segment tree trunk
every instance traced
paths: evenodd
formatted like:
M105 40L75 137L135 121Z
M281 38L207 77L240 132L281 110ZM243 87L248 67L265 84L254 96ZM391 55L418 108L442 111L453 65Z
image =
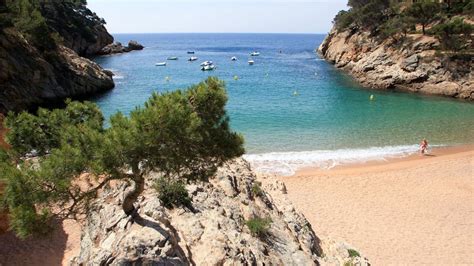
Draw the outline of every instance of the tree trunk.
M135 209L134 204L137 200L138 198L144 190L145 182L144 177L141 175L135 175L134 181L134 185L133 189L129 191L126 195L122 204L123 211L124 211L126 215L131 215L134 213Z
M426 25L422 24L422 32L424 36L425 34L425 26Z

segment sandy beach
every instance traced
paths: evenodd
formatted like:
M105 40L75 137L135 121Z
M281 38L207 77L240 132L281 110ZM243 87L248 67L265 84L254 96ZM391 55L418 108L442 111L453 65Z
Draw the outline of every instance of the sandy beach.
M430 264L445 265L474 264L474 147L470 146L452 148L438 149L432 151L431 156L412 156L387 162L347 166L329 170L305 169L290 177L279 177L287 186L289 197L299 210L303 212L313 226L317 235L347 242L355 246L376 265L399 264L409 265Z

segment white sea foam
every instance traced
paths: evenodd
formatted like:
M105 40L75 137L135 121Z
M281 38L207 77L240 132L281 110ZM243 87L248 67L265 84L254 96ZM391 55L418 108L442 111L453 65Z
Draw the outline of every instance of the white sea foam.
M293 175L298 169L310 167L325 169L329 169L339 165L355 163L362 163L370 161L384 161L391 158L401 158L415 153L419 150L419 145L404 145L400 146L374 147L363 149L350 149L328 150L305 151L299 152L276 152L260 154L247 154L243 157L250 162L254 170L258 172L285 175Z

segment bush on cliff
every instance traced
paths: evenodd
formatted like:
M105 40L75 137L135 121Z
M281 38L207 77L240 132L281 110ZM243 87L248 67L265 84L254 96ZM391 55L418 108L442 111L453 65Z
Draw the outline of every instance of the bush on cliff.
M37 224L43 224L47 218L68 216L87 211L87 205L109 181L119 179L132 181L133 186L126 194L122 204L124 213L133 217L135 213L134 203L143 191L147 174L152 171L160 172L168 180L205 180L211 175L226 161L243 154L243 140L240 135L231 131L225 108L227 97L223 82L215 78L208 78L207 80L186 90L181 90L160 94L153 94L143 107L138 107L127 117L120 113L111 117L109 129L103 126L103 117L94 104L70 102L65 109L52 111L40 110L37 115L23 113L18 115L10 114L7 123L11 127L6 139L13 146L7 161L0 166L0 174L8 181L3 201L11 212L12 228L21 238L35 233ZM94 180L91 188L85 189L81 184L81 177L88 177ZM37 158L27 158L33 149L44 156Z
M439 24L433 27L430 32L437 36L444 50L457 51L468 50L470 47L470 45L473 41L471 34L472 34L474 30L474 26L468 23L465 23L462 18L457 17L448 22Z
M272 222L271 218L266 218L256 217L246 221L246 224L250 231L252 235L261 238L265 237L268 233L270 226Z

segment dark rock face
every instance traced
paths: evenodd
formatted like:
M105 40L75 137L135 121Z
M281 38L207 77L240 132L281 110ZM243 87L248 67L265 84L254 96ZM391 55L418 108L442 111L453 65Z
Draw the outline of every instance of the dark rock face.
M61 45L54 51L42 53L32 46L17 32L13 29L7 29L0 33L0 112L4 113L10 110L17 111L27 109L33 106L59 100L70 97L72 98L108 90L114 87L112 77L97 64L85 58L79 56L72 50Z
M124 53L129 52L135 50L140 50L144 49L144 46L140 44L136 41L131 40L128 44L128 46L123 46L122 43L118 42L113 43L106 46L101 49L97 54L100 55L106 55Z
M43 49L28 41L22 33L11 24L0 25L0 113L30 109L36 106L59 102L66 98L74 98L91 95L112 89L114 85L111 73L103 69L95 63L80 56L90 56L95 55L105 46L113 42L113 38L104 27L105 22L83 5L78 5L67 2L52 1L44 2L40 4L39 10L45 19L50 32L55 32L62 41L52 40L54 44L51 49ZM9 10L5 8L5 3L0 0L0 10L8 15Z
M41 13L46 18L48 26L49 26L55 31L59 33L64 40L64 45L73 50L78 54L82 56L88 56L95 55L105 46L113 42L113 38L107 31L104 25L105 21L97 16L97 15L84 6L77 6L70 3L43 3L41 6Z

